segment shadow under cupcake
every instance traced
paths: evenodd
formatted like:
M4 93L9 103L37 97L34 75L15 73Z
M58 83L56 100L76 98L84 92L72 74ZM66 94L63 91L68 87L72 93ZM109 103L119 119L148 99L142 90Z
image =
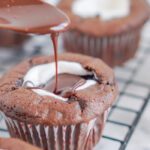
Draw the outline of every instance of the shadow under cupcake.
M9 132L12 137L19 138L44 149L45 150L91 150L100 139L109 110L116 98L118 91L113 72L108 66L99 59L95 59L91 57L75 54L65 54L59 55L58 64L58 84L57 93L52 92L55 86L55 65L53 56L49 57L47 56L32 58L22 63L13 69L0 80L0 109L3 113Z
M58 6L70 17L71 21L70 30L63 35L64 46L67 51L81 53L92 56L100 58L104 61L111 66L121 65L126 61L134 56L139 45L141 29L150 16L150 8L148 4L145 0L62 0Z

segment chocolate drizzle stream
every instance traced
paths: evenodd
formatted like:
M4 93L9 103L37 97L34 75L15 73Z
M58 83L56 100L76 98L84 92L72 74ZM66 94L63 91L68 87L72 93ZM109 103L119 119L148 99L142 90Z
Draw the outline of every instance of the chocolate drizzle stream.
M55 87L53 92L56 93L57 93L58 81L58 53L57 55L58 47L58 35L59 37L58 33L55 33L51 34L52 43L53 43L54 50L55 64L55 75L56 73L55 80Z
M57 47L57 43L59 32L63 32L67 29L70 22L67 16L62 12L54 6L42 1L38 0L2 0L0 3L0 28L3 29L13 30L19 32L27 33L40 34L51 34L51 39L53 43L55 57L56 71L56 78L54 92L56 93L57 91L58 79L58 72Z

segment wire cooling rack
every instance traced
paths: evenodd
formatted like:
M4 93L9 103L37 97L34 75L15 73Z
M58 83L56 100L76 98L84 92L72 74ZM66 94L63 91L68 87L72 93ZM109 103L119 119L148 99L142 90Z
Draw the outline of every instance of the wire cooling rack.
M143 35L143 39L140 47L135 58L126 63L124 66L115 68L115 71L116 77L118 81L120 93L116 102L113 106L109 114L109 115L103 135L103 136L100 143L96 146L95 150L111 150L109 149L116 150L125 150L131 138L131 137L134 133L136 127L150 98L150 79L148 83L145 76L147 74L148 68L148 66L150 71L150 36L146 33L150 33L150 29L145 29L145 31ZM22 52L20 53L17 52L17 55L13 55L15 56L10 58L13 58L8 60L3 59L4 56L0 56L0 70L0 75L1 75L12 66L18 62L22 59L23 59ZM7 137L9 136L5 123L1 115L0 117L0 136ZM148 23L147 28L150 28L150 23ZM34 52L33 55L35 54Z

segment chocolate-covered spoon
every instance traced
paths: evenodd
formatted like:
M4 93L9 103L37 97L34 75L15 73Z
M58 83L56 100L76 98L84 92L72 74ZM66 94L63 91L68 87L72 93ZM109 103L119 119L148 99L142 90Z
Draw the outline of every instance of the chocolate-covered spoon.
M54 6L45 2L43 2L39 0L2 0L0 3L0 28L2 28L16 31L21 32L39 34L43 34L59 32L63 31L67 28L69 24L69 20L67 16L62 12Z
M27 33L42 34L46 34L51 33L51 38L53 43L55 56L56 72L56 82L54 91L56 94L57 88L57 76L58 72L57 61L57 41L58 33L64 31L68 26L70 22L67 16L61 11L54 6L48 3L38 0L2 0L0 3L0 28L2 28L16 31L21 32Z

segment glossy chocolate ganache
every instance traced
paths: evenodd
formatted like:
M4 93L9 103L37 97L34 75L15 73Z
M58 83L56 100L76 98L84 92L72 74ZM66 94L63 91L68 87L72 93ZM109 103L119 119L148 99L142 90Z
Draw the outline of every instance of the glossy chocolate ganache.
M85 69L81 64L77 62L63 61L58 61L58 77L57 75L58 81L57 91L54 95L53 93L55 86L55 66L54 62L46 64L43 64L37 65L28 70L29 71L25 74L24 79L23 86L33 90L35 92L39 94L40 95L48 96L52 96L64 101L68 101L66 100L71 97L75 91L85 89L99 82L97 79L96 75L92 72ZM57 96L56 95L56 94L60 96L59 97ZM49 68L51 69L49 72Z
M57 75L58 70L57 67L57 41L59 32L62 32L66 30L69 24L69 20L67 16L62 12L54 6L42 1L38 0L5 0L0 3L0 28L2 28L12 30L19 32L27 33L40 34L48 34L50 33L54 48L55 60L55 68L56 66L55 72L56 74L54 91L56 94L57 90L57 86L58 82Z

